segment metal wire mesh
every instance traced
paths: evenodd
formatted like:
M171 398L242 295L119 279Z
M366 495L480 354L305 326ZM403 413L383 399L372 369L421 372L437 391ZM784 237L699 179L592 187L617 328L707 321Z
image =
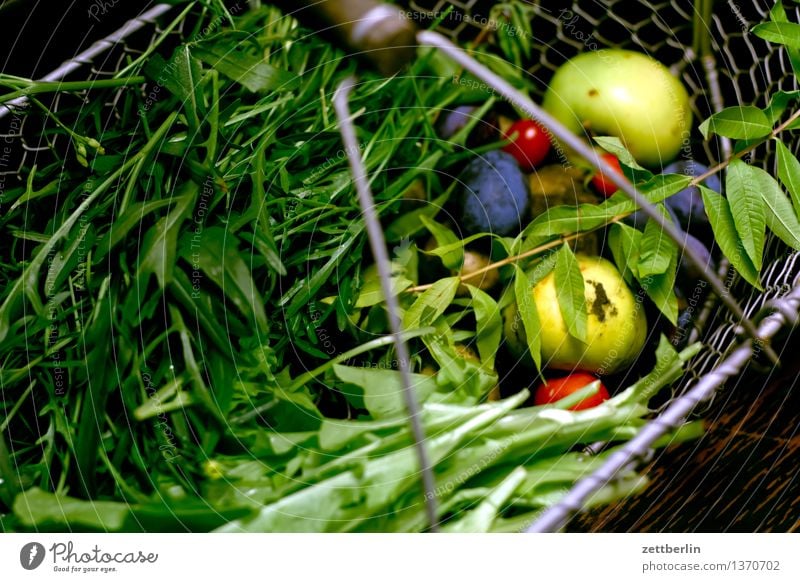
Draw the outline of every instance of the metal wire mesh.
M539 88L532 97L540 98L552 74L562 63L595 44L599 48L611 46L635 49L652 55L681 77L691 96L691 104L697 119L704 119L720 106L751 104L764 107L773 91L797 89L790 65L781 48L755 38L747 32L751 25L768 17L769 5L755 0L742 0L736 4L719 2L708 27L722 103L714 103L707 68L691 44L693 36L693 0L676 0L661 2L611 0L606 2L578 1L556 9L537 2L529 3L533 12L536 50L527 70ZM742 303L748 316L756 315L771 301L786 296L792 289L800 273L800 257L790 253L779 241L771 239L767 248L768 257L762 274L763 292L752 289L734 276L730 278L732 292ZM716 310L706 323L703 338L704 348L692 362L686 375L672 393L675 397L711 370L728 354L739 338L739 325L723 310ZM158 21L112 46L94 61L85 63L70 74L71 78L109 78L143 53L165 33ZM411 0L409 9L428 13L432 21L452 5L453 11L442 28L453 38L473 36L480 31L494 3L481 0L452 1L438 0ZM0 138L19 139L21 156L1 171L22 180L20 170L52 152L56 144L45 135L29 126L24 110L15 110L0 123ZM721 158L722 145L717 141L706 142L694 140L692 157L712 164ZM773 146L768 144L758 149L752 162L771 170ZM82 96L57 94L51 108L58 111L60 99L78 99ZM117 115L118 92L107 104L109 115ZM177 45L183 34L183 24L168 33ZM799 13L798 8L786 9Z

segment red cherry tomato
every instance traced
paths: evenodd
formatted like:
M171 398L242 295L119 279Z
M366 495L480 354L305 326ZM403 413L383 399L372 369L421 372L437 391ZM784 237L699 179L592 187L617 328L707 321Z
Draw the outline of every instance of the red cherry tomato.
M513 141L502 149L511 154L517 161L521 169L529 171L542 162L547 156L551 148L551 143L547 133L543 127L533 120L524 119L514 122L507 131L507 137L517 134Z
M618 187L604 174L598 171L592 178L591 183L594 188L601 194L606 197L609 197L617 191ZM623 176L623 172L617 157L610 153L601 153L601 158L613 166L616 171Z
M534 396L534 404L539 405L553 403L558 401L588 385L598 379L591 374L579 372L562 378L550 380L538 387ZM605 386L601 383L597 392L569 408L569 410L582 410L594 407L609 399L610 395Z

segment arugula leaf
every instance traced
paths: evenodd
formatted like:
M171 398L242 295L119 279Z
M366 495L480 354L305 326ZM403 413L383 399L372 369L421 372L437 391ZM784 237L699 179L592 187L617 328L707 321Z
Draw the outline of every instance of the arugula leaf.
M288 91L298 86L298 78L287 71L281 70L265 62L262 57L252 52L239 48L239 43L226 43L224 44L208 44L193 46L192 51L193 55L232 80L236 81L252 92L281 91Z
M182 223L190 217L191 210L194 204L199 191L198 185L193 182L186 182L180 188L180 192L175 195L176 204L168 215L161 218L148 230L143 239L137 267L139 276L145 282L150 274L155 274L159 284L160 288L164 289L173 279L179 230Z
M434 217L441 210L453 191L457 181L449 188L441 195L429 203L427 203L418 208L399 217L386 228L385 235L387 243L395 243L406 237L410 237L418 233L424 226L421 219L424 216L430 218Z
M789 192L791 196L795 215L800 218L800 162L784 144L780 140L776 139L777 174L781 182Z
M524 330L528 348L537 370L541 370L541 325L531 285L526 274L518 265L514 264L515 273L514 290L517 307L517 313L516 318L512 325L519 325L521 320Z
M399 371L391 369L334 365L333 370L337 377L345 383L359 388L362 393L354 396L363 398L363 402L373 419L378 420L402 416L406 414L405 403L402 392L403 388L402 379ZM416 392L419 402L423 402L436 390L436 383L433 377L422 374L411 374L412 384L412 389ZM345 396L349 396L345 391Z
M726 193L734 224L740 240L757 271L761 269L765 241L766 221L766 216L763 199L760 192L760 177L753 167L738 159L734 159L729 166L726 179Z
M578 262L569 246L565 243L557 254L554 275L558 301L562 317L563 317L570 335L582 342L586 342L588 315L586 307L585 286Z
M238 248L239 239L222 227L215 226L204 229L199 239L195 240L194 235L187 232L181 240L181 256L195 269L202 271L212 282L216 284L225 296L249 321L254 322L261 333L268 334L268 323L264 307L264 301L257 291L249 268Z
M724 254L742 277L755 288L760 289L759 272L744 250L736 229L729 203L725 198L714 191L700 185L699 187L702 195L705 209L710 221L715 240Z
M766 136L772 131L772 125L766 114L760 109L754 106L733 106L716 113L700 124L699 129L705 139L714 134L730 138L750 140Z

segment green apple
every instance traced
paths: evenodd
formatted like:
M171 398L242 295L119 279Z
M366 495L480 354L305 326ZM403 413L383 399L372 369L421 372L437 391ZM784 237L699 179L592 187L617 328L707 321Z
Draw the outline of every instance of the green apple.
M541 326L540 332L542 363L549 368L565 370L581 370L598 374L608 374L618 371L631 364L644 346L647 333L647 323L642 302L637 300L614 265L602 258L578 255L578 260L584 283L588 318L586 343L582 342L570 335L559 308L554 274L550 273L532 289ZM516 305L512 304L505 312L505 335L512 350L518 355L527 354L527 342L524 329L517 315Z
M543 108L579 136L587 132L596 136L618 136L641 165L659 168L673 160L690 134L692 119L688 93L682 83L663 65L649 56L633 51L618 49L606 49L580 54L567 62L557 70L544 96Z

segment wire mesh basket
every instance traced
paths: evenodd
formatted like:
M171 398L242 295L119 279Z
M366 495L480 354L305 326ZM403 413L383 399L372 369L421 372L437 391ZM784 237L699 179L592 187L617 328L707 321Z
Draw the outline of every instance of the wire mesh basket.
M541 2L526 3L532 14L535 50L527 71L542 90L560 64L588 48L619 47L640 50L668 65L689 90L695 119L703 119L724 107L737 104L751 104L764 107L773 91L798 89L791 67L781 47L753 41L748 27L767 18L770 9L755 0L738 3L718 3L709 21L699 20L692 0L643 1L574 2L567 7L552 8ZM179 8L160 4L130 22L119 33L104 40L52 74L53 81L77 78L109 79L132 62L160 46L179 43L183 33L181 26L169 27L170 18ZM658 409L662 412L699 382L711 378L718 384L748 365L750 354L741 355L737 366L725 366L728 357L736 354L743 338L740 322L720 308L711 296L687 336L702 339L703 349L693 360L684 378L674 388ZM741 301L748 317L760 319L766 314L776 312L788 323L797 307L796 296L800 259L778 241L770 238L762 279L764 292L755 291L738 278L724 261L719 272L730 288L731 294ZM20 100L5 111L0 123L0 138L16 142L18 156L0 168L8 184L27 180L19 169L46 162L48 153L57 144L33 127L26 127L25 100ZM427 2L412 0L408 6L435 19L436 15L450 14L442 28L455 39L472 38L486 31L486 23L502 19L502 9L480 0ZM692 156L713 165L725 157L731 146L723 139L692 143ZM563 515L539 529L558 529L566 516L580 509L581 500L616 474L610 473L593 480L579 498L568 499L557 508ZM772 171L774 148L770 143L750 162ZM646 450L631 450L626 462L641 462ZM704 404L694 403L688 408L692 413L702 415ZM697 26L707 32L708 38L697 44ZM116 115L117 100L107 102L109 116ZM57 110L63 95L58 93L52 109ZM788 297L796 302L775 304ZM800 16L800 9L793 9L795 18Z

